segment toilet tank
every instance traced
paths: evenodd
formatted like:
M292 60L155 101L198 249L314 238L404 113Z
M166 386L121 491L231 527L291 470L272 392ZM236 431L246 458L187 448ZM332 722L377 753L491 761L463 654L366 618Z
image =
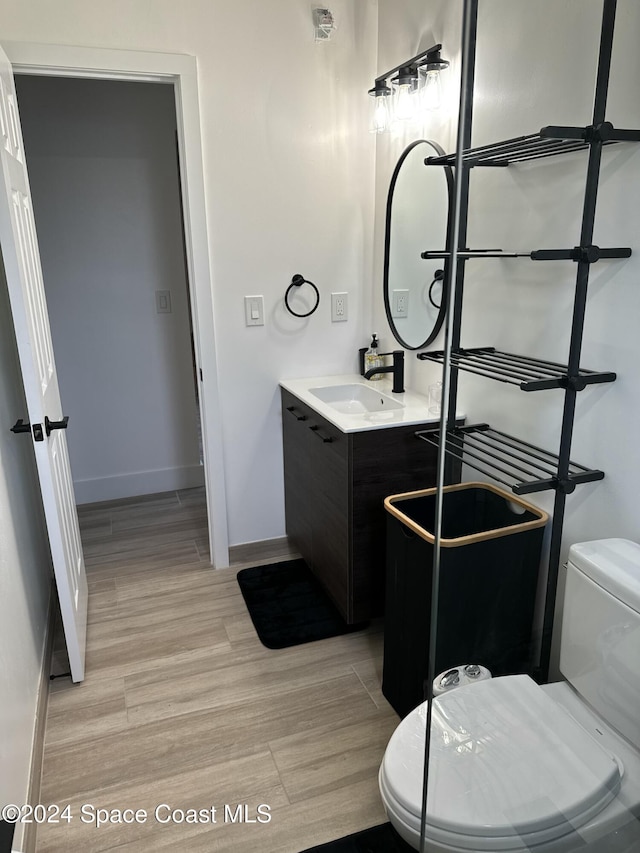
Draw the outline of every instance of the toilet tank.
M606 539L572 545L569 552L561 634L560 671L586 701L612 726L636 746L640 745L640 545L624 539Z

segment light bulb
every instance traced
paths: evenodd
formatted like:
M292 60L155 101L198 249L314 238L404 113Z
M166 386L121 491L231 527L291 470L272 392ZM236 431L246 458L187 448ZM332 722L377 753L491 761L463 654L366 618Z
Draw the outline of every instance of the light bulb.
M427 69L424 77L424 81L421 88L421 97L423 110L435 110L440 108L442 97L440 72L439 69Z
M410 83L400 83L395 86L394 101L394 117L399 120L407 120L413 117L415 110L415 100L414 96L415 90L415 86Z
M369 90L369 94L373 99L371 106L370 132L382 133L388 130L390 122L389 109L389 99L391 94L391 90L386 84L385 80L377 80L373 88Z
M370 131L377 133L382 133L388 130L389 126L389 121L388 96L378 96L374 98L371 124Z
M416 101L416 94L418 90L418 73L416 68L412 66L407 66L400 69L397 76L392 81L394 96L393 108L395 120L405 121L413 118L416 114L418 105Z

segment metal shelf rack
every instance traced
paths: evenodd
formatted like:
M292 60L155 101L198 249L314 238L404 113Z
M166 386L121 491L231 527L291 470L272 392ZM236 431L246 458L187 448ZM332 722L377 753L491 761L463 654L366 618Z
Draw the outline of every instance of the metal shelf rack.
M481 249L471 250L461 250L456 253L458 258L463 260L495 258L499 259L520 258L529 258L536 261L548 261L569 260L578 261L583 260L589 263L594 263L601 259L616 259L627 258L631 256L631 249L626 247L605 249L593 245L586 247L577 246L570 249L541 249L528 252L508 252L497 249L485 250ZM425 251L421 253L421 259L446 259L451 257L451 253L446 251Z
M452 457L523 494L546 490L555 491L540 656L533 673L540 683L548 680L555 603L566 498L579 484L603 479L605 473L574 463L570 458L577 394L593 384L615 381L616 373L587 370L580 365L590 269L592 264L605 259L621 259L631 256L631 248L601 248L593 244L594 221L603 147L615 144L640 141L640 130L616 129L605 117L617 0L604 0L592 120L588 127L544 126L540 132L474 148L471 143L478 8L478 0L465 0L463 31L462 72L457 153L427 158L425 166L453 166L455 176L454 199L451 215L454 225L445 251L424 251L423 259L443 258L445 270L443 297L448 302L444 351L419 353L417 358L443 364L444 411L440 430L420 431L418 438L439 446L439 478L444 479L444 455ZM487 259L526 258L538 261L573 261L576 265L576 280L567 365L485 347L466 349L461 346L461 329L466 265L470 260ZM469 249L467 242L470 172L477 167L511 167L581 151L588 157L578 246L567 249L541 249L528 252L505 252L498 249ZM551 453L485 424L456 427L459 371L471 372L489 379L514 385L527 392L554 388L563 390L563 412L558 454Z
M598 372L580 368L577 376L569 376L568 366L533 357L500 351L493 347L459 349L451 353L452 364L458 369L504 383L516 385L522 390L528 392L573 386L577 390L583 390L587 385L613 382L616 378L615 372ZM418 353L418 359L444 364L444 351Z
M570 461L566 479L561 481L557 475L559 456L493 428L488 424L475 424L455 428L446 432L445 445L448 454L506 486L519 495L555 489L559 489L565 494L573 492L577 484L602 480L605 473ZM440 442L440 429L416 431L416 436L430 444L438 446Z
M640 141L639 131L635 130L616 129L610 122L603 122L597 127L588 127L550 126L544 127L537 133L522 136L484 146L469 149L462 152L462 160L465 165L471 166L506 167L511 165L589 149L591 142L598 138L603 145L608 145L623 141ZM427 165L444 165L455 166L456 154L428 158Z

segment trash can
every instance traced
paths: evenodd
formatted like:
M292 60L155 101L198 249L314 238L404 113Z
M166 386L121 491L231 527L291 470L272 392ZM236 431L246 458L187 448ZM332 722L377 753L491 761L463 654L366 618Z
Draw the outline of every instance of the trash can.
M532 628L543 537L549 515L535 506L489 483L469 482L444 487L442 520L438 617L435 656L435 673L472 661L487 668L495 676L532 671ZM436 488L391 496L385 499L387 514L387 549L383 676L382 691L402 718L425 699L428 673Z

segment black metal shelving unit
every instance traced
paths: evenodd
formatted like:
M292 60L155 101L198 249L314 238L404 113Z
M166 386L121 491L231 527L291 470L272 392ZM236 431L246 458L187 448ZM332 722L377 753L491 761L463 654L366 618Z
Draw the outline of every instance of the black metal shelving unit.
M451 300L450 338L444 351L418 353L417 358L439 363L450 369L446 407L446 435L441 445L441 429L423 430L416 434L421 439L444 448L444 452L521 494L550 490L555 492L540 659L534 675L542 682L547 681L566 498L579 484L603 479L605 473L576 463L570 457L577 395L590 385L616 381L615 372L587 370L580 365L590 266L602 260L629 258L631 248L601 248L593 244L594 220L603 146L640 141L640 130L616 129L605 117L617 0L604 0L592 123L586 127L550 126L542 128L540 132L474 148L470 147L471 133L478 0L467 0L466 13L470 14L469 37L464 51L461 108L460 150L453 154L426 159L426 166L454 166L458 189L454 215L459 218L458 241L443 251L424 251L422 258L455 259ZM567 364L563 365L532 356L503 352L490 346L468 349L461 347L461 329L466 262L490 258L528 258L535 261L566 260L576 263L576 284ZM466 241L470 169L480 167L507 167L583 151L588 156L579 244L568 249L545 249L523 252L508 252L497 249L468 249ZM536 447L485 423L455 427L459 371L466 371L494 381L511 384L528 393L554 388L564 390L564 405L558 453Z

